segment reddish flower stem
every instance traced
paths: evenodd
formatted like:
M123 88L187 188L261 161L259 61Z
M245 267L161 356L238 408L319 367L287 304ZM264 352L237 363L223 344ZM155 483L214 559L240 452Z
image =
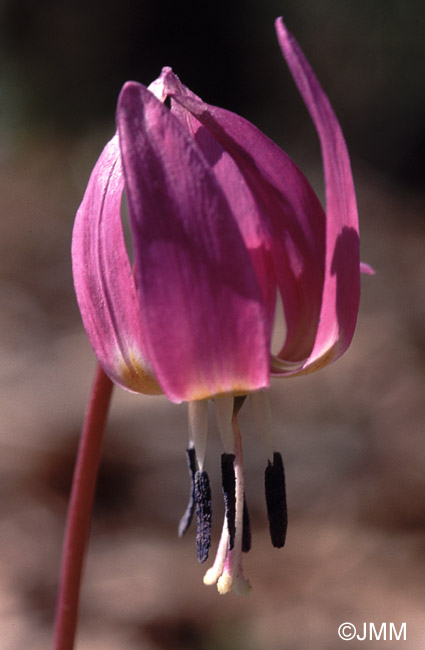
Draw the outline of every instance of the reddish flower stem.
M82 431L75 467L66 525L55 621L53 650L72 650L74 646L78 614L80 587L84 558L88 540L93 504L104 435L109 406L112 394L113 385L100 366L98 366L93 383Z

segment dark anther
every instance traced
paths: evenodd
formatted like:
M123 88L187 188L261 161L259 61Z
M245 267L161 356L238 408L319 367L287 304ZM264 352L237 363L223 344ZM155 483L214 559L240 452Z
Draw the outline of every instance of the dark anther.
M222 481L222 488L225 506L225 514L227 522L229 537L229 549L232 549L234 545L235 529L236 501L235 486L236 486L234 464L235 455L233 454L223 453L221 457Z
M194 496L196 505L197 527L196 543L197 549L197 557L199 562L202 563L206 561L211 543L211 520L212 516L211 501L211 493L208 475L206 471L198 471L195 473Z
M188 467L191 483L191 489L188 504L186 510L179 523L178 530L178 536L182 537L186 532L189 527L192 520L195 508L195 475L197 468L196 454L194 448L190 448L186 450Z
M285 479L284 468L282 458L280 453L274 451L272 464L269 460L265 473L265 490L271 540L273 545L278 548L283 547L285 543L288 521L286 500Z
M241 409L247 397L247 395L241 395L243 396L238 396L234 397L233 417L237 415Z
M251 549L251 537L250 522L249 511L248 511L246 499L244 494L243 520L242 543L242 551L246 553Z

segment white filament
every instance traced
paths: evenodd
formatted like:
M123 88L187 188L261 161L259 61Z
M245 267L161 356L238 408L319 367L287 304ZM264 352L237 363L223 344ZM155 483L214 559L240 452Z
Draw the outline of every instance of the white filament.
M245 595L250 592L251 587L250 582L244 577L242 563L243 514L244 506L244 482L242 442L239 428L236 417L233 422L235 458L234 462L235 476L235 495L236 499L235 510L235 527L234 548L228 551L225 564L221 575L217 582L217 588L220 594L225 594L232 591L241 595Z
M218 427L222 441L225 453L234 453L234 436L232 427L232 423L234 399L233 396L225 396L223 397L218 397L214 398L214 403Z
M200 471L203 469L208 429L208 405L207 400L196 400L188 403L189 436L190 442L190 447L194 447Z
M244 499L243 451L240 432L235 416L232 423L232 430L234 438L234 451L235 457L234 461L235 479L235 532L233 549L229 549L229 535L227 519L225 515L222 533L216 557L213 565L204 576L204 583L208 585L217 583L217 588L220 594L225 594L231 591L244 595L250 591L251 586L248 580L243 576L242 559L243 521ZM229 416L225 406L222 406L224 415Z

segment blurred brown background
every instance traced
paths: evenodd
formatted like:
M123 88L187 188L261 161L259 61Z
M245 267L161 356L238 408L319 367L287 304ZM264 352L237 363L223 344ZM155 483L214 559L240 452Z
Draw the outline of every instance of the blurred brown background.
M338 650L348 645L337 637L338 625L348 620L362 628L363 622L407 624L407 641L386 641L386 646L415 650L425 645L425 492L424 385L425 351L424 108L425 10L421 0L280 0L221 2L71 2L4 0L0 5L0 295L1 299L0 540L0 650L44 650L49 647L66 507L77 441L95 363L74 300L69 253L73 219L95 160L113 131L115 101L122 83L130 77L149 84L164 65L171 65L184 82L207 101L230 108L251 119L291 154L323 196L319 150L315 134L279 53L273 30L273 18L282 14L311 61L339 116L353 157L362 231L362 258L376 268L376 278L363 278L363 299L357 332L350 350L338 363L311 377L273 382L271 397L279 447L286 460L290 523L286 549L278 551L269 544L262 488L265 463L247 406L242 413L248 498L253 526L253 548L246 560L246 573L255 587L248 598L222 597L202 584L204 569L196 563L193 530L181 541L176 536L177 523L185 507L189 487L185 466L186 411L162 398L149 399L116 390L108 429L83 591L78 650L239 650ZM220 532L222 512L218 474L221 449L213 418L207 452L207 467L215 486L214 544ZM353 647L372 648L383 641L351 641Z

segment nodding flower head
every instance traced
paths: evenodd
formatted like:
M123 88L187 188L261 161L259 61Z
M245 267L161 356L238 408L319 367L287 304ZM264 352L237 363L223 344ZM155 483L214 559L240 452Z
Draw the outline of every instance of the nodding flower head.
M194 507L198 514L198 554L201 560L206 558L211 514L208 478L203 468L206 399L214 399L225 444L222 462L226 517L216 562L204 578L207 583L218 580L219 591L248 589L241 572L241 549L249 546L248 514L244 499L241 444L236 414L240 396L251 395L257 410L272 376L292 376L314 371L337 359L348 348L354 332L359 302L360 271L357 209L348 153L339 123L314 74L294 38L278 18L276 28L279 45L316 128L321 143L326 189L326 212L302 172L283 151L243 117L206 103L184 86L170 68L164 68L159 78L149 86L127 81L120 94L117 110L117 132L106 146L93 171L75 221L72 248L75 287L83 322L98 361L113 382L131 391L149 394L164 394L173 402L188 401L192 435L188 456L193 485L191 502L180 530L185 529ZM266 475L266 492L273 544L282 545L286 524L283 469L280 455L271 448ZM286 328L277 355L270 352L277 295L281 296ZM134 262L130 263L123 235L121 208L123 191L128 205Z

